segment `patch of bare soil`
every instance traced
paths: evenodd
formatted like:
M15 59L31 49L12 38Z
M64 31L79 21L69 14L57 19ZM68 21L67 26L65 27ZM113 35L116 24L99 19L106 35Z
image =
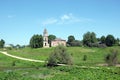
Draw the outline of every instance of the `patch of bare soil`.
M97 66L108 66L108 64L97 64ZM118 64L114 66L119 67L120 67L120 64Z

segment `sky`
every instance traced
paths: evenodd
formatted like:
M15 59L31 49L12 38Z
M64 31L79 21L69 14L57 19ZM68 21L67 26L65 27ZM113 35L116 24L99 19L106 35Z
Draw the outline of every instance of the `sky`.
M101 37L103 35L107 36L108 34L112 34L116 38L120 38L120 0L0 0L0 39L4 39L7 45L8 44L12 44L16 45L17 44L24 45L28 45L31 37L35 34L43 34L43 30L46 28L49 34L51 34L55 35L59 38L61 38L67 40L68 36L73 35L74 35L75 39L80 40L82 40L85 33L89 31L91 32L95 32L97 37Z

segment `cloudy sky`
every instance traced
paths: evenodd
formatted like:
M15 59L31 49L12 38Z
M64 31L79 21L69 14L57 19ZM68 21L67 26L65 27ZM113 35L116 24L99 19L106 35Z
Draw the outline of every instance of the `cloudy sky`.
M53 34L57 36L58 38L62 38L67 40L67 37L70 35L74 35L76 39L81 40L84 33L85 33L88 31L92 31L96 33L97 37L101 37L103 35L113 34L116 38L120 38L120 0L0 0L0 39L4 39L6 42L6 44L22 44L20 45L28 44L31 37L35 34L43 34L43 31L45 27L47 29L49 34Z

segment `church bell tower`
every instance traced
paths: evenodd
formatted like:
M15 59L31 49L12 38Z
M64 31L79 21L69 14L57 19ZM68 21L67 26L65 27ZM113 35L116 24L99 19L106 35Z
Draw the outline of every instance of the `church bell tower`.
M43 46L44 48L48 48L49 47L48 38L48 34L47 29L44 29L43 36Z

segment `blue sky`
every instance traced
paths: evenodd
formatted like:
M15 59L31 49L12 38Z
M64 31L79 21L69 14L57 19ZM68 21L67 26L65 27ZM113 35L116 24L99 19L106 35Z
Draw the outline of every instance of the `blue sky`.
M120 0L0 0L0 39L4 39L7 45L8 44L14 44L14 45L18 44L25 45L29 44L29 41L31 37L35 34L43 34L44 27L45 28L47 28L49 34L53 34L57 36L58 38L62 38L67 40L67 37L70 35L74 35L76 39L81 40L84 33L85 33L88 31L92 31L96 33L97 37L101 37L103 35L113 34L116 38L120 38Z

